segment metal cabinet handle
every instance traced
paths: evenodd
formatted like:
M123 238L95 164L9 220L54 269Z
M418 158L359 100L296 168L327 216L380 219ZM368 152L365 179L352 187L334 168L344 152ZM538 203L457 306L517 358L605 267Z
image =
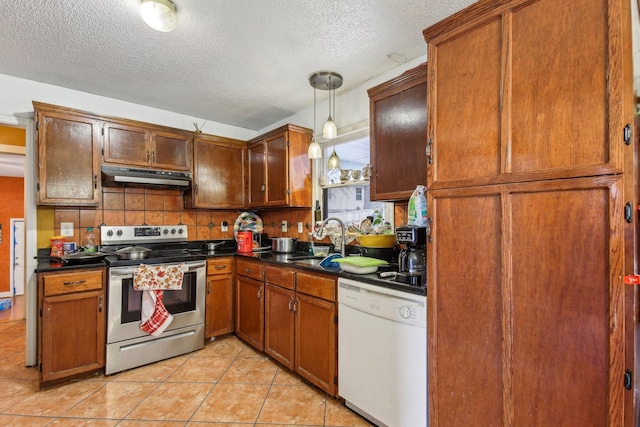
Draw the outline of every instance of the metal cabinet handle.
M266 190L266 185L264 184L262 184L261 188L261 192L263 192L263 194Z
M208 281L207 284L207 289L206 291L208 295L210 292L210 281Z
M213 268L217 270L220 270L226 268L226 266L224 265L215 265Z
M99 312L102 312L103 306L103 298L101 295L99 298Z
M253 271L253 269L248 269L248 268L244 271L248 273L252 273Z
M78 285L86 283L86 280L83 279L83 280L74 281L70 282L63 282L63 285L67 286L72 285Z
M150 160L150 152L148 149L146 152L146 162L148 163Z
M295 313L299 312L297 310L299 301L296 297L294 304L293 305L293 312Z
M433 145L432 139L429 139L427 145L425 149L425 153L429 164L432 164L433 159L432 158L432 143Z
M97 175L94 175L94 189L97 189L97 185L98 181L97 179Z
M153 153L153 157L152 155L153 159L153 162L155 165L156 161L156 153L154 149Z
M295 298L291 297L289 303L288 302L288 307L289 311L293 311L292 306L292 302L293 304L294 299Z
M259 288L257 294L257 298L260 299L261 299L262 288Z

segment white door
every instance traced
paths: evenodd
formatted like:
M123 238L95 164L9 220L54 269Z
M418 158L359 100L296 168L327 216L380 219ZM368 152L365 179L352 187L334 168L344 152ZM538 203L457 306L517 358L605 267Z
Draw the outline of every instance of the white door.
M10 219L11 225L11 233L10 237L12 246L11 247L11 262L12 268L10 273L11 287L11 295L24 295L25 249L24 241L25 237L24 228L24 219Z

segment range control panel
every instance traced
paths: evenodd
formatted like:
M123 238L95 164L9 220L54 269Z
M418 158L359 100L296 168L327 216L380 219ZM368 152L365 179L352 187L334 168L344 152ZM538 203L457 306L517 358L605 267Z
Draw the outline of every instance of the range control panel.
M101 242L106 245L113 244L149 242L179 242L188 240L188 231L186 225L172 225L168 226L101 226Z

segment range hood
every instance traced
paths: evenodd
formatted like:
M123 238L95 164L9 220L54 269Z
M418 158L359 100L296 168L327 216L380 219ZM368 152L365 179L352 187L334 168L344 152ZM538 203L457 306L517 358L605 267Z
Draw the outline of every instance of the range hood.
M180 188L187 188L191 186L192 177L192 173L160 170L138 169L134 168L103 165L101 167L103 185L108 186L126 186L149 187Z

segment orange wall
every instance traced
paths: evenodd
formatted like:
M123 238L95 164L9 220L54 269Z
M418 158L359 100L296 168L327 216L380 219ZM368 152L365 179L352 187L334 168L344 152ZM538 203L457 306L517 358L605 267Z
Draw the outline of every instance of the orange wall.
M0 244L0 292L6 292L10 291L10 250L11 246L10 231L10 218L24 218L24 179L21 177L0 177L0 196L2 200L0 203L0 223L2 226L2 241Z
M6 126L0 125L0 145L26 146L26 133L25 129Z

